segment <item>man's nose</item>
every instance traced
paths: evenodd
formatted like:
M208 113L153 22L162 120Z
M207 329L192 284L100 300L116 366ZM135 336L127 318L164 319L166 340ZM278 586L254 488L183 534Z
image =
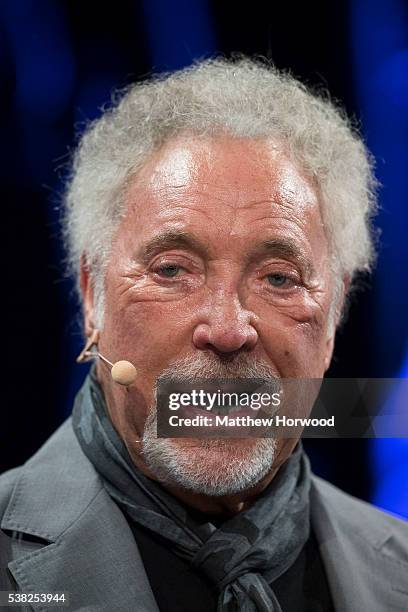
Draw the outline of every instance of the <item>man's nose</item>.
M237 295L230 295L218 296L216 302L210 305L207 316L202 318L200 322L195 328L193 334L193 343L198 349L205 350L211 350L217 353L230 353L242 350L250 351L256 346L258 339L258 334L256 330L253 326L253 313L243 308Z

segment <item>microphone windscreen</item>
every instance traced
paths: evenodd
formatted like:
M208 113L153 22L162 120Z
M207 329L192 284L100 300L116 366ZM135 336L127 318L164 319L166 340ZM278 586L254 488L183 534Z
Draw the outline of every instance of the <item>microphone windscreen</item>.
M133 383L136 378L137 371L134 365L130 362L125 360L121 360L113 364L111 369L111 373L112 379L116 382L121 385L127 386Z

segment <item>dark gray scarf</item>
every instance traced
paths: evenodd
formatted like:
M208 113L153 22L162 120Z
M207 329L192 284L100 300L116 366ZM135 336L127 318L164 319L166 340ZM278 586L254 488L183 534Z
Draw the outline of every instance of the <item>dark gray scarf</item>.
M134 466L125 446L109 419L103 393L92 370L76 398L73 413L73 427L82 449L101 477L108 492L133 521L166 539L174 553L187 560L209 578L219 591L218 612L281 612L281 607L270 585L293 564L309 536L309 507L310 465L300 442L269 485L250 508L227 520L218 528L210 522L201 524L190 515L187 508L165 490L162 486L146 477Z

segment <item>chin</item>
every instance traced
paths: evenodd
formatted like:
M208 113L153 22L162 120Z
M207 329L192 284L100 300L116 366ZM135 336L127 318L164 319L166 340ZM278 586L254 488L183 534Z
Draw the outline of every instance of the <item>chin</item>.
M233 495L256 486L271 470L275 459L277 448L277 440L273 438L237 438L215 439L158 438L149 426L145 431L143 438L143 458L148 468L162 484L176 487L196 493L213 496Z

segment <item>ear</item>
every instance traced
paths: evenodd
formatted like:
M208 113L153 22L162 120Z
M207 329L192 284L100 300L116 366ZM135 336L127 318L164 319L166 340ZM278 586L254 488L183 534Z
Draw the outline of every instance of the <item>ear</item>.
M95 328L94 317L94 294L91 276L87 262L86 253L84 252L81 257L80 276L80 284L83 302L84 320L85 334L88 338Z
M343 277L340 289L340 294L337 298L336 310L333 316L334 320L331 332L327 338L326 342L324 364L324 371L326 372L330 365L334 348L334 344L337 326L339 322L343 308L344 302L348 293L350 287L351 281L351 275L348 274Z

